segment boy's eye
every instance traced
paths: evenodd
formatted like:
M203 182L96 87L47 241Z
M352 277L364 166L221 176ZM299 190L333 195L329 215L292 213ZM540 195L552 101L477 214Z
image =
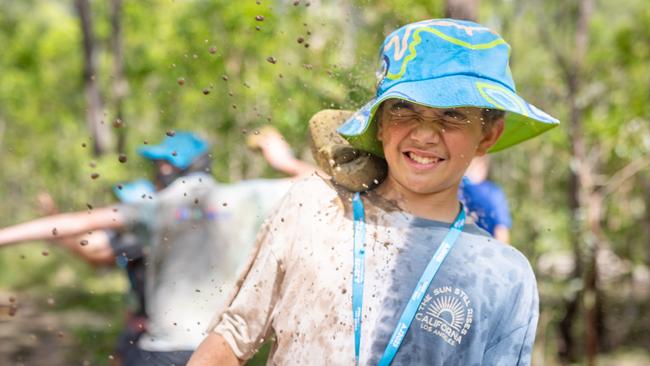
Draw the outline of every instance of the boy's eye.
M445 110L444 113L445 119L453 121L463 121L467 119L467 117L463 114L455 110Z
M391 108L391 111L412 110L412 104L405 101L401 101L394 103Z
M389 111L393 118L412 118L416 116L416 112L415 112L412 104L408 102L404 101L400 101L391 105Z

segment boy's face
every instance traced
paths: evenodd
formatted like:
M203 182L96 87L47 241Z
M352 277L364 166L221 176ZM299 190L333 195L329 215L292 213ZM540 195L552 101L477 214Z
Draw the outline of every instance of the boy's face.
M482 109L473 107L462 107L443 109L426 107L398 99L389 99L383 103L378 113L379 121L378 139L382 141L385 156L389 168L388 179L410 192L420 194L431 194L445 191L455 195L459 182L473 157L484 154L497 140L503 130L503 119L497 120L490 128L483 128Z

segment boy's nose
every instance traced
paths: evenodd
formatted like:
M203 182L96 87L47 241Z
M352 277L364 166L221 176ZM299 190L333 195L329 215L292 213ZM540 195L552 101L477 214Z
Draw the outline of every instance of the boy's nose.
M436 122L428 120L420 121L416 127L411 131L411 138L419 143L424 144L435 144L439 143L442 137L441 133L444 133L444 130L440 124Z

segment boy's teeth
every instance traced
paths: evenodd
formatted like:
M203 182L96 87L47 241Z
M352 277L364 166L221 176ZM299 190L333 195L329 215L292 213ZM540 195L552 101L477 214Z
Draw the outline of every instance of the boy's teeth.
M434 158L430 158L419 156L411 152L409 152L409 157L413 160L421 164L429 164L434 162L438 160Z

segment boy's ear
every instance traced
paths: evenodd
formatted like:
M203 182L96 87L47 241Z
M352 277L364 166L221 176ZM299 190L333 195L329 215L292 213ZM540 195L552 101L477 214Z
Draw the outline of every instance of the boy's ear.
M490 148L495 144L501 136L504 130L504 125L505 121L503 116L492 123L492 125L488 129L483 132L483 136L482 140L478 144L476 152L476 156L481 156L485 155Z

